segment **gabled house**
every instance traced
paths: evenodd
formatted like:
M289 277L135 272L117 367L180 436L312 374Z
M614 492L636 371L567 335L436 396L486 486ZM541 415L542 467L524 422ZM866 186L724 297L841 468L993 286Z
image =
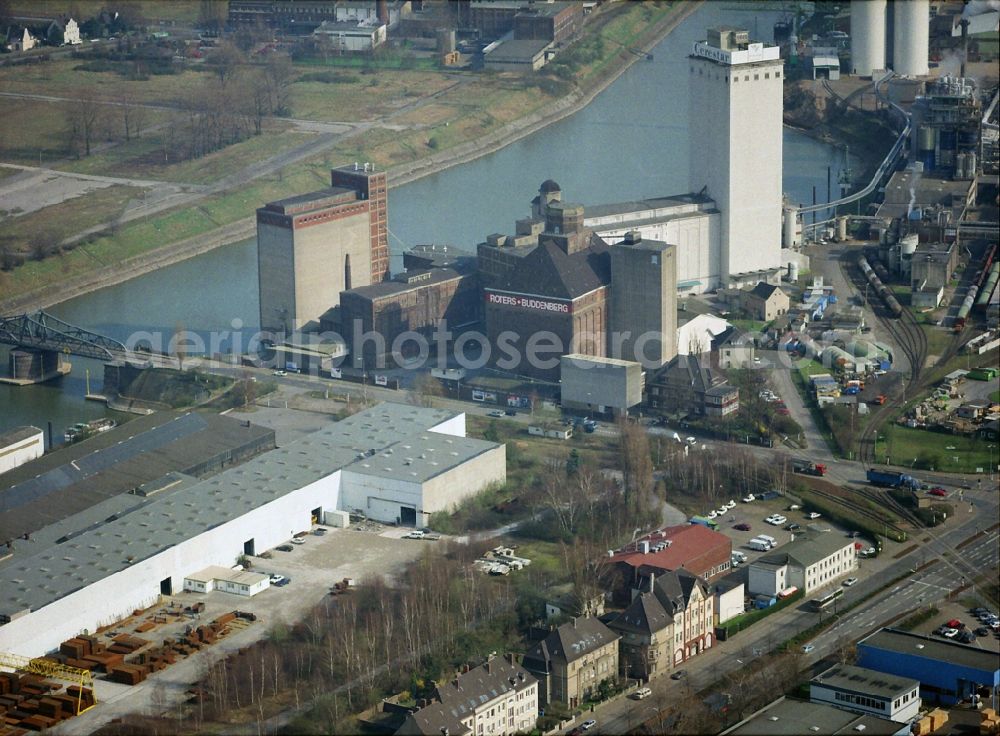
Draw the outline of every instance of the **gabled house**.
M743 292L741 301L744 310L757 320L769 322L782 315L786 314L789 310L790 302L788 295L778 286L764 282L759 282L754 288Z
M6 43L7 50L14 52L31 50L37 45L37 41L28 28L19 26L12 26L7 30Z
M656 576L649 574L642 589L636 590L632 603L617 617L608 623L609 628L620 635L620 673L627 678L641 678L647 681L669 672L688 659L711 647L713 643L713 600L707 583L703 579L682 570Z
M619 636L596 618L576 618L571 622L558 627L545 638L530 649L523 659L522 666L538 679L539 687L539 701L542 705L555 701L566 703L571 708L579 707L584 701L595 696L602 681L617 679L619 652Z
M51 21L46 30L46 37L49 43L56 46L67 45L77 45L82 43L79 25L76 20L68 16L62 16Z
M710 368L707 361L696 355L678 355L658 372L648 384L646 399L649 409L657 413L673 415L692 415L725 416L739 410L739 392L737 388L729 385L723 376Z
M482 666L465 669L448 683L438 686L430 703L409 713L396 734L436 736L447 734L451 736L479 735L504 736L531 731L535 726L538 716L538 680L517 662L513 654L502 657L491 656Z

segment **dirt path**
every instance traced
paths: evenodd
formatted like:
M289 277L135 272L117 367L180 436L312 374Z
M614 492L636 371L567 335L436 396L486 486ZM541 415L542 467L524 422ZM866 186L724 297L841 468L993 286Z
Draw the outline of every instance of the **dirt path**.
M586 89L575 90L545 110L514 121L492 134L420 160L393 168L388 173L389 186L399 186L444 169L463 164L494 152L582 109L643 56L635 51L648 52L700 6L700 2L683 3L668 17L660 21L645 43L621 57L605 74L589 82ZM167 245L107 268L66 279L57 290L46 286L0 302L0 314L13 314L44 309L65 300L130 280L135 277L252 236L255 231L255 218L248 217L192 238ZM381 121L354 125L347 132L320 134L318 138L265 161L253 164L224 181L228 187L238 186L252 178L259 178L297 161L320 153L344 139L359 135L374 127L390 127L393 118L436 97L431 95L394 112ZM119 220L119 224L187 203L183 198L176 198L133 209ZM203 195L193 193L179 197L190 197L192 203ZM222 191L223 181L211 187L212 192Z

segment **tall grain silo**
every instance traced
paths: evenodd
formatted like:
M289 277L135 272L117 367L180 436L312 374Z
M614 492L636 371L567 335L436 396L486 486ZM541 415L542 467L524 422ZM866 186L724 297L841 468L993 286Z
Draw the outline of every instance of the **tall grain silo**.
M894 22L893 47L893 69L898 75L913 76L924 76L928 74L930 5L929 0L893 0Z
M851 62L852 74L859 76L872 76L873 70L886 69L886 0L851 0Z

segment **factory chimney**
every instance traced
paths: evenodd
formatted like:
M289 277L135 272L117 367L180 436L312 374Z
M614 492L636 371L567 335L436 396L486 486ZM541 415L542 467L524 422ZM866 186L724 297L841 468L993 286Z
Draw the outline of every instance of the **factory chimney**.
M961 45L962 51L960 73L960 77L965 78L966 74L966 66L968 59L968 30L969 22L967 18L962 17L960 21L961 31Z

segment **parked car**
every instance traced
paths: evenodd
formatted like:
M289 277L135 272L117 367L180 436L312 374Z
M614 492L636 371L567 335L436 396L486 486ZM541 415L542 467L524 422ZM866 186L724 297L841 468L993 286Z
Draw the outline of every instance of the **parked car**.
M854 577L850 577L843 581L843 586L850 587L854 585L858 582L858 578Z
M750 503L754 501L756 497L755 496L755 495L751 493L741 499L743 503Z
M959 631L954 628L946 628L942 631L942 635L947 638L954 638L958 635Z
M287 375L286 371L282 370L276 370L272 372L273 377L274 376L285 376Z
M296 537L291 540L291 543L296 545L300 545L305 544L305 540L302 538Z
M946 489L939 487L935 487L926 492L929 493L927 494L939 497L944 497L948 495Z
M969 631L963 631L956 637L959 642L968 644L972 643L976 640L976 636L973 632Z
M631 695L632 699L641 700L651 695L652 693L651 689L647 687L642 687L635 692Z
M510 408L505 410L505 415L510 416L516 416L518 412L514 409Z
M671 674L671 679L676 680L683 679L686 675L686 670L678 670Z
M963 629L965 628L965 624L960 621L961 620L956 619L952 619L945 623L948 628Z
M788 523L784 528L788 531L796 531L802 528L800 525L796 523Z
M274 548L280 551L286 552L290 552L295 548L289 544L283 544Z
M986 627L979 627L973 632L978 636L986 636L990 634L990 629Z
M499 410L495 410L488 412L487 417L499 418L505 416L504 412Z
M813 520L817 519L821 517L821 514L817 512L811 512L806 515L807 520L808 519Z
M588 719L581 724L581 728L585 731L589 730L593 728L597 725L597 721L593 719Z
M812 644L807 644L802 647L802 652L807 654L810 653L815 650L815 646Z
M734 528L741 531L750 531L752 526L748 523L740 523L735 525L734 524Z
M283 575L274 573L276 574L270 574L269 578L270 584L275 585L279 583L285 579Z

